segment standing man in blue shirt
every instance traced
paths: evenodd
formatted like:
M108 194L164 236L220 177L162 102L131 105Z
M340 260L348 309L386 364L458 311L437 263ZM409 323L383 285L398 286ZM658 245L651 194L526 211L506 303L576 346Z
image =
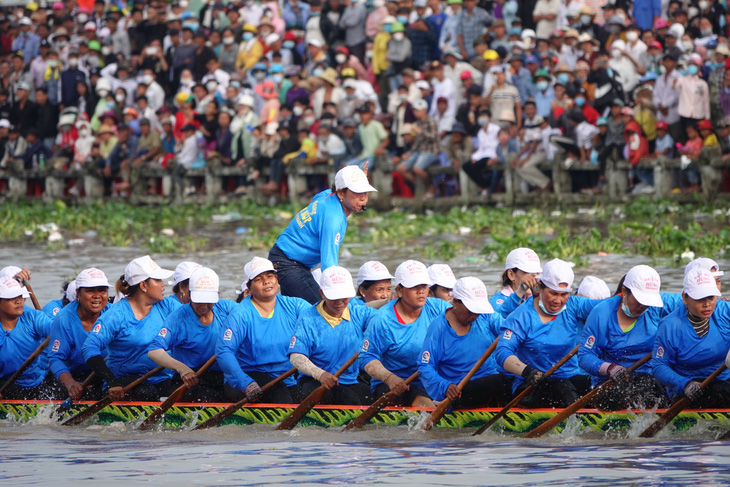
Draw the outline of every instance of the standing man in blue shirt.
M12 52L22 52L25 64L30 63L33 59L39 55L40 43L41 40L39 36L32 31L32 23L31 19L27 17L23 17L19 22L20 26L20 35L12 42Z

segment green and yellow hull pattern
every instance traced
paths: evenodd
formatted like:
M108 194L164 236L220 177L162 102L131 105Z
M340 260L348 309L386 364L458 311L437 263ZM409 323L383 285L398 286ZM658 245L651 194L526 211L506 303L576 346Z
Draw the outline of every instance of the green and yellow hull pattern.
M591 409L577 411L571 420L570 430L611 431L628 429L639 420L646 421L641 417L650 414L652 419L663 412L651 413L636 411L605 412ZM197 403L178 403L166 412L161 423L164 429L189 428L206 420L225 409L229 404ZM257 404L243 407L223 421L222 425L250 425L255 424L276 425L292 412L295 405ZM152 413L161 403L149 402L118 402L107 406L89 420L87 424L109 424L115 422L140 422ZM493 430L518 434L528 432L558 413L560 409L513 409L494 425ZM730 431L730 409L716 410L687 410L677 415L669 429L684 431L701 424L713 431ZM300 426L341 427L359 415L366 407L354 406L316 406L301 420ZM9 401L0 401L0 420L9 421L30 422L37 417L50 417L58 406L48 401ZM484 409L457 410L445 415L436 426L442 428L478 428L498 412L500 408L482 408ZM425 418L430 410L423 408L386 408L371 419L370 425L413 426ZM63 416L71 417L94 402L81 402L73 405ZM567 426L565 421L556 430L561 431Z

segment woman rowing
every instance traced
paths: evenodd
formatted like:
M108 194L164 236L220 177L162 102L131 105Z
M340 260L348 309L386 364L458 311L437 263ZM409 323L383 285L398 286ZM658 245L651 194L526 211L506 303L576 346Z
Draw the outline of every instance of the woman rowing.
M367 328L369 320L375 310L367 306L348 306L349 300L356 295L351 274L345 268L333 266L324 270L320 279L322 302L300 313L288 350L290 361L300 371L299 392L301 399L305 398L321 385L327 390L322 400L323 404L343 404L362 405L371 403L370 392L366 384L357 381L358 373L357 360L338 379L334 374L359 348L363 341L363 330Z
M203 366L215 353L216 342L230 313L237 306L232 300L219 300L219 277L213 270L200 266L187 278L186 292L189 302L170 313L161 329L148 348L148 357L158 364L178 372L173 378L170 389L173 390L184 384L189 387L182 399L188 402L220 402L224 401L223 386L223 374L219 363L214 363L199 378L193 370Z
M654 269L644 264L632 268L623 279L617 295L598 304L589 315L580 340L583 344L578 352L579 365L590 374L593 387L610 376L617 381L617 385L596 398L593 403L601 410L617 410L631 408L653 408L663 406L667 400L663 385L651 374L652 368L648 362L626 378L625 370L653 350L659 321L682 304L680 294L660 293L660 277Z
M157 364L147 357L147 352L150 344L163 327L166 319L170 313L170 304L164 303L165 279L172 277L173 271L160 268L148 255L131 261L126 267L124 273L117 282L117 293L126 297L115 304L99 318L84 343L82 349L82 355L88 366L104 379L109 388L108 393L113 402L124 399L125 395L123 387L155 368ZM131 400L156 401L168 395L172 370L163 370L127 393ZM106 347L108 358L104 363L103 352Z
M429 295L431 297L437 298L450 303L451 301L451 292L456 282L456 278L451 268L446 264L433 264L427 268L429 276L433 284L431 285Z
M399 265L395 273L396 292L398 299L383 306L373 318L366 332L361 351L360 362L364 370L372 377L371 388L375 398L387 392L392 391L398 394L393 404L405 406L432 407L433 403L419 378L407 386L404 380L417 371L419 355L428 329L435 318L442 316L450 304L440 299L427 297L432 283L425 265L418 261L408 260Z
M246 276L245 288L249 293L230 314L216 343L216 356L225 376L225 395L228 400L239 401L245 397L249 402L261 397L261 387L291 368L287 352L298 316L312 305L302 299L279 295L277 274L271 261L265 258L255 257L243 268ZM268 403L292 404L297 401L296 380L292 376L268 390L261 399Z
M172 309L174 309L181 305L190 303L189 280L194 271L202 267L201 265L193 262L184 261L177 265L171 279L168 283L169 285L173 286L173 295L166 297L165 301L173 307Z
M574 274L569 263L555 258L544 266L537 292L529 298L510 315L502 326L502 334L495 352L496 362L508 372L516 376L513 387L515 393L520 392L529 385L536 385L535 389L524 398L521 404L527 407L567 407L590 390L590 379L579 367L577 357L573 356L549 378L543 380L543 373L565 356L577 345L580 328L594 307L601 302L571 295Z
M685 268L685 275L692 269L697 267L708 271L715 281L718 289L721 293L722 289L721 275L722 277L724 273L720 268L718 263L710 258L700 257L689 262ZM721 296L720 299L724 299Z
M72 301L58 313L51 328L50 337L49 368L58 381L67 391L70 398L74 400L86 399L97 400L101 398L102 379L94 381L85 391L81 385L91 372L81 354L82 347L98 318L109 309L108 293L110 287L106 276L100 269L90 268L80 272L75 281L77 290L77 300ZM106 350L102 349L102 356L106 358Z
M500 328L504 319L494 311L488 300L487 290L483 282L475 277L464 277L455 282L452 293L454 305L431 324L425 337L418 366L419 372L429 396L436 401L441 401L447 398L454 400L454 408L470 408L502 405L510 399L512 380L499 372L496 362L492 356L484 363L461 391L456 386L476 363L500 333Z
M322 270L338 265L339 250L347 229L347 217L364 210L368 200L368 192L378 191L368 183L366 173L356 166L348 166L337 172L332 190L328 190L318 194L308 206L299 212L279 237L268 255L277 269L282 295L300 297L313 304L320 301L319 287L310 270L320 264Z
M490 303L494 310L505 318L527 297L531 295L537 284L536 278L542 271L538 255L532 250L528 248L516 248L509 253L505 261L505 269L502 275L502 282L503 288L490 299Z
M0 387L7 381L37 349L49 334L52 321L46 314L25 306L25 300L30 296L27 288L11 277L1 277L0 282L0 324L2 328L0 335ZM43 360L36 359L16 380L3 391L2 398L7 399L54 399L60 391L54 389L53 381L47 379L47 369Z
M725 370L703 390L699 384L725 362L730 346L730 307L727 302L718 302L721 293L712 274L701 267L694 267L688 271L683 280L682 305L661 321L655 342L653 356L654 361L653 366L654 375L666 386L670 397L674 400L685 396L692 401L694 407L719 408L730 408L730 370Z
M351 299L349 304L352 306L366 304L372 302L386 300L390 300L392 295L392 276L385 265L378 261L368 261L359 268L357 276L357 296Z

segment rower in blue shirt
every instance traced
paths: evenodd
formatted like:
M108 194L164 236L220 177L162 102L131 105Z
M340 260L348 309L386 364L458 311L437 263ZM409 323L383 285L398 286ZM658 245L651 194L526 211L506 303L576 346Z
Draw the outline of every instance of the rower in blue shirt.
M232 300L219 300L219 277L211 268L199 267L187 278L188 284L186 290L190 301L169 314L164 324L148 348L148 357L158 364L178 372L173 377L170 390L178 389L183 383L190 388L185 393L182 400L186 402L220 402L224 401L223 386L223 374L218 363L214 363L202 375L197 376L195 371L204 365L215 353L215 345L229 314L237 306Z
M703 391L698 385L723 364L730 348L730 305L726 302L717 300L721 295L713 275L702 267L695 267L688 271L683 280L683 304L660 322L653 353L653 373L667 388L669 396L673 399L685 397L693 401L693 407L716 408L730 408L730 370L726 370Z
M578 355L580 367L590 374L593 388L610 376L618 381L617 385L597 397L594 401L595 407L605 410L620 410L630 408L653 408L666 406L667 397L662 385L652 374L651 363L645 364L627 378L624 370L652 351L660 320L681 305L681 298L679 294L660 293L661 278L654 269L643 264L632 268L623 278L619 294L598 304L589 315L582 333Z
M77 298L61 310L54 320L50 334L49 368L59 383L66 388L69 397L74 400L99 400L102 395L102 378L92 382L85 391L81 385L91 372L81 354L82 346L97 320L110 307L108 299L109 283L105 274L100 269L90 268L80 272L76 279ZM106 358L106 349L101 355Z
M375 310L367 306L348 307L349 301L355 294L351 273L338 265L324 269L320 280L322 301L318 304L303 311L298 318L288 351L290 362L300 371L299 384L299 393L302 400L321 385L327 390L321 402L323 404L341 404L360 405L369 404L372 400L369 389L366 385L358 381L358 366L356 361L338 378L333 374L358 351L363 341L363 332Z
M494 310L505 318L524 300L525 294L529 297L532 293L532 289L537 285L536 277L542 272L539 256L532 250L528 248L516 248L509 253L505 261L505 269L502 275L502 282L503 288L492 296L490 303Z
M164 301L169 305L171 311L176 310L179 306L190 303L189 284L190 277L194 271L202 267L199 263L185 261L178 264L175 269L171 279L168 284L172 286L173 295L166 297Z
M308 206L299 212L280 236L269 253L269 258L277 269L282 295L300 297L315 305L320 300L319 287L310 270L320 264L322 270L338 265L339 250L347 229L347 219L351 214L363 211L368 200L368 193L377 190L367 182L367 174L356 166L347 166L337 172L332 190L328 190L318 194Z
M25 307L25 299L30 296L27 288L11 277L0 277L0 324L2 328L0 335L0 385L4 384L10 377L40 345L49 334L52 321L45 313ZM46 380L47 369L39 357L3 392L3 399L53 399L59 396L60 391L53 388L53 381Z
M428 329L432 322L449 308L449 303L440 299L428 297L429 289L432 284L427 268L421 262L409 260L399 265L395 273L397 299L383 306L371 321L366 331L359 358L361 366L372 378L371 387L374 397L378 398L391 390L398 394L392 404L402 406L433 407L433 403L425 389L421 377L407 386L404 380L417 371L419 356Z
M165 280L171 277L173 271L163 269L147 255L134 260L126 266L124 274L120 279L117 286L119 291L126 297L115 304L99 318L82 346L82 355L88 366L104 379L109 388L108 393L113 402L123 400L125 396L123 387L155 368L158 365L147 356L148 347L163 327L164 323L170 312L170 308L164 302ZM169 393L172 371L168 369L160 372L126 394L131 400L158 401L160 397L166 397ZM109 355L106 364L102 355L105 348Z
M555 258L545 265L540 279L539 292L531 297L508 317L502 327L502 334L494 354L498 364L508 372L516 376L513 387L515 393L519 393L529 385L537 385L520 403L526 407L567 407L590 390L590 379L579 367L577 357L573 357L547 379L542 380L543 373L564 357L577 345L583 321L587 318L593 308L601 302L570 295L574 278L573 270L568 263Z
M499 335L503 318L495 312L489 303L486 287L482 281L474 277L466 277L458 280L453 287L453 306L431 324L424 341L419 360L418 369L429 396L436 401L442 401L447 397L454 401L454 408L467 408L505 405L512 393L511 379L500 372L494 358L490 357L460 392L456 386L470 370Z
M384 300L389 301L392 295L392 285L391 281L393 277L389 272L386 266L378 261L368 261L359 268L357 278L357 296L351 299L349 304L350 306L361 305L372 302Z
M216 343L216 356L225 376L225 395L229 401L238 401L246 397L249 402L261 397L261 387L284 373L291 368L287 352L299 315L312 306L303 299L279 295L277 274L270 260L255 256L244 268L246 279L245 286L249 293L231 313ZM290 404L298 402L298 395L295 377L290 377L265 392L261 400L267 403Z

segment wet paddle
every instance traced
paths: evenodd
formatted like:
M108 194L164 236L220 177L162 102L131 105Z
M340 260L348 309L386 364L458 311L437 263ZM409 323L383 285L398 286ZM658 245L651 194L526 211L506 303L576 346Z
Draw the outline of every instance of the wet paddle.
M185 393L189 388L187 385L183 384L174 391L170 395L147 419L138 426L137 430L147 430L152 428L159 418L161 418ZM214 354L195 374L199 377L215 362L216 358Z
M35 294L33 293L31 285L26 282L28 281L23 281L23 284L27 289L30 295L31 300L35 309L39 311L42 309Z
M2 398L2 393L13 384L20 375L34 362L47 346L49 342L50 337L46 337L45 339L38 347L25 361L11 376L0 388L0 398Z
M388 392L383 395L367 409L343 427L342 432L358 427L360 427L364 425L385 407L389 405L397 396L392 392ZM406 385L412 383L418 376L418 372L416 372L405 380Z
M668 409L651 425L638 436L641 438L650 438L654 436L682 411L690 406L691 402L688 398L682 397L677 401ZM703 390L727 368L725 364L723 364L700 384L700 388Z
M320 402L327 391L323 386L321 386L316 389L299 404L296 409L277 426L276 430L290 430L296 426L303 417L315 406ZM338 378L356 361L359 354L358 350L334 375Z
M574 413L592 401L597 396L607 390L616 385L617 383L614 379L610 378L603 381L588 393L533 430L523 435L523 438L536 438L540 437L551 430ZM651 359L653 354L649 353L626 369L626 376L628 376Z
M498 336L487 349L481 357L463 379L459 383L456 387L460 391L464 388L478 370L486 361L489 358L496 348L499 338ZM453 401L447 397L434 409L434 410L428 419L423 425L423 429L427 431L431 430L446 413L451 405Z
M512 408L518 404L534 389L535 385L530 385L511 400L503 409L498 412L486 423L475 432L472 436L476 436L479 435L488 429L502 417ZM580 345L577 345L564 357L543 374L543 379L548 377L551 375L561 367L571 358L576 354L579 349Z
M244 398L226 408L222 411L213 416L204 422L196 426L193 430L197 430L209 428L217 425L223 421L223 420L237 411L244 405L249 402L248 399ZM265 392L277 384L281 382L296 372L297 368L292 368L283 374L264 385L261 389L262 392Z
M108 395L107 396L88 407L79 413L63 422L62 425L67 426L71 426L79 424L94 414L113 402ZM164 370L164 366L159 366L140 377L127 385L123 388L125 394L149 378Z
M61 415L68 409L73 405L74 401L71 397L69 397L61 403L56 410L55 413L58 417L59 421L61 419ZM80 385L83 391L92 382L96 376L95 372L93 370Z

